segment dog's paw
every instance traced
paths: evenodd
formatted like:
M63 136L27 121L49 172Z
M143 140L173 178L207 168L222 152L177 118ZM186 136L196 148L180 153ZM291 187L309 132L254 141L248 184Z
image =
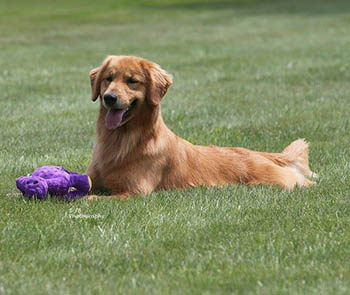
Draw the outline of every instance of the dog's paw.
M319 178L318 174L317 174L313 172L311 172L310 177L312 179L318 179Z
M97 195L88 195L86 199L90 201L94 201L100 199L101 197Z

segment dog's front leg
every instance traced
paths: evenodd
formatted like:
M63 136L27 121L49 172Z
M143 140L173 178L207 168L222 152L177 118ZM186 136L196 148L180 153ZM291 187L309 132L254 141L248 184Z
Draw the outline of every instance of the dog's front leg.
M104 188L103 182L100 174L99 171L96 166L92 162L92 165L91 163L86 171L86 173L90 178L92 183L92 187L91 190L93 191L100 190Z
M92 195L90 195L86 198L89 200L107 200L114 199L127 200L131 199L132 195L128 193L113 193L112 191L112 195L108 196Z

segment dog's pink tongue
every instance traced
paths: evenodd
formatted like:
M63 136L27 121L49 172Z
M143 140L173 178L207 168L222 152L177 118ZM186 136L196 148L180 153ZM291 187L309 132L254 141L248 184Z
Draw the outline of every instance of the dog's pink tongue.
M116 129L120 124L122 120L123 115L125 111L126 110L109 110L106 115L105 120L106 128L109 129Z

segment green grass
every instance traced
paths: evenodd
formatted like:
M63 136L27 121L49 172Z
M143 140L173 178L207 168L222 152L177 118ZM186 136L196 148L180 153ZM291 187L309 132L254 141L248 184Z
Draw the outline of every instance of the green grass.
M0 8L0 294L294 294L349 294L350 290L350 149L349 115L350 105L350 2L345 0L224 1L175 0L161 1L17 1L1 0ZM310 160L312 169L320 175L317 187L287 192L275 188L234 186L207 189L199 188L182 191L158 192L126 201L108 201L63 203L53 200L42 202L29 202L22 199L15 188L14 179L46 164L62 165L68 169L84 172L91 156L98 105L91 102L88 72L99 64L107 54L132 54L148 58L160 64L174 76L174 83L163 102L163 116L168 126L179 135L194 143L227 146L240 146L263 151L279 151L296 138L304 137L311 143Z

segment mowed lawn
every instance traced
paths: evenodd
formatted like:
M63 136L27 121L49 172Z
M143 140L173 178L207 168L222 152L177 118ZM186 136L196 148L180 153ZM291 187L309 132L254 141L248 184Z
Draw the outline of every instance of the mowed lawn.
M0 294L319 294L350 294L350 117L350 2L346 0L222 1L177 0L159 1L61 1L2 1L0 5ZM174 83L163 101L162 110L166 124L179 135L194 143L227 146L240 146L263 151L280 151L296 138L306 138L310 143L310 167L320 176L315 187L287 192L277 188L236 186L232 185L222 188L199 188L180 191L157 192L128 201L108 200L66 203L50 200L43 202L29 202L21 198L15 186L15 178L26 174L43 165L58 165L83 173L91 158L98 104L90 101L89 71L98 65L109 54L137 55L156 61L174 76Z

